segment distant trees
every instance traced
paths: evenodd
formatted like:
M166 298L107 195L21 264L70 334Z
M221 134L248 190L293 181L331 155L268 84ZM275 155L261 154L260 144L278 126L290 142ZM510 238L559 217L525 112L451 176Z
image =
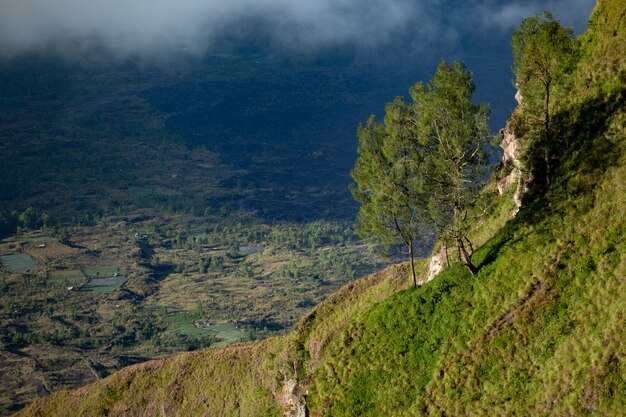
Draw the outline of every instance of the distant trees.
M411 89L412 103L406 104L402 98L397 98L387 106L383 125L379 124L372 115L365 127L359 126L359 155L352 173L355 184L352 188L353 195L360 204L358 232L364 236L376 236L383 244L388 245L399 239L407 246L414 286L416 282L413 256L415 241L429 231L436 230L442 238L453 241L458 249L459 258L473 275L477 270L471 260L472 249L463 220L465 210L473 201L487 176L487 164L484 147L489 138L487 123L489 110L486 106L472 104L471 99L474 89L471 73L460 63L450 64L442 60L433 79L427 85L419 82Z
M8 236L16 232L20 228L25 228L38 229L51 227L51 217L46 213L40 212L32 207L27 207L24 211L20 212L16 210L12 211L8 211L0 206L0 237Z
M67 245L71 245L71 242L69 233L67 229L65 228L61 228L56 232L55 236L59 241L61 243Z
M522 108L528 130L524 157L526 165L537 179L543 179L549 185L555 166L555 158L560 145L556 136L552 120L555 109L562 98L566 82L576 61L577 49L572 29L562 27L559 21L554 19L551 13L545 11L544 15L526 18L514 33L512 38L513 54L513 71L516 78L515 82L523 97Z
M15 212L12 213L7 210L0 209L0 237L8 236L14 233L18 226L17 213Z

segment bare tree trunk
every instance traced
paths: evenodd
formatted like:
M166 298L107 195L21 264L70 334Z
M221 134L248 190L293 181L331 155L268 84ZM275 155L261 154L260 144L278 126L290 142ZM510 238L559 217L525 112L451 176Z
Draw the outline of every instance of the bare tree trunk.
M457 236L456 241L460 257L462 262L467 268L474 277L478 271L476 267L472 262L470 256L467 251L464 244L462 239Z
M408 248L410 260L410 267L413 280L413 284L414 288L417 287L416 272L415 274L414 260L413 243L411 240L408 244Z
M464 236L464 240L467 242L470 252L469 251L470 258L473 255L474 251L473 246L471 242L467 236Z
M476 275L478 270L472 262L471 259L471 255L467 251L463 240L468 238L461 232L462 228L462 224L461 211L458 205L455 205L454 209L454 213L455 225L459 227L455 229L453 236L456 242L458 253L459 261L462 262L473 276ZM469 244L469 238L468 241Z

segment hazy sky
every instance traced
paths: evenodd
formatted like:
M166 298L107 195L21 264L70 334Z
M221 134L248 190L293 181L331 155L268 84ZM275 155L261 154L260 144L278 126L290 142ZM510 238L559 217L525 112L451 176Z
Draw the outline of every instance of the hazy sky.
M183 49L196 53L220 50L219 40L226 34L247 39L261 33L271 43L284 48L310 48L349 45L365 50L391 44L398 39L410 36L415 46L436 39L454 43L468 31L510 31L522 18L547 9L553 11L567 25L582 30L595 1L591 0L289 0L0 0L0 57L8 58L21 52L53 49L73 53L87 51L97 45L123 56L130 53L143 55L160 54Z

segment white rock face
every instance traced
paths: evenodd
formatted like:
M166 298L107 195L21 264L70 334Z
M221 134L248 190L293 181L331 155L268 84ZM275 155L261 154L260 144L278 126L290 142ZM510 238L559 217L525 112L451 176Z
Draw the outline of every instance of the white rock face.
M525 189L525 188L521 181L522 177L520 168L521 164L519 158L519 141L510 127L508 123L506 127L500 131L502 139L500 146L502 147L503 151L502 162L503 164L512 166L511 172L505 177L500 180L497 185L498 194L501 195L513 185L517 183L518 187L513 198L518 210L521 205L521 197Z
M296 379L290 379L284 382L282 391L279 398L279 402L285 407L284 417L306 417L306 412L304 399L300 394L298 385Z
M446 259L445 248L441 248L431 256L426 277L420 284L424 284L432 280L443 270L446 265Z
M520 155L520 143L519 139L515 134L509 122L504 128L500 130L501 140L500 146L503 150L502 163L512 167L511 172L505 177L498 182L497 187L498 193L501 195L514 184L518 185L517 189L513 198L518 210L521 206L521 202L522 196L526 189L525 183L522 177ZM521 105L522 97L518 89L515 97Z
M515 135L510 126L508 122L505 128L501 129L500 132L502 140L501 141L500 146L503 150L502 163L511 163L514 167L519 166L519 140Z

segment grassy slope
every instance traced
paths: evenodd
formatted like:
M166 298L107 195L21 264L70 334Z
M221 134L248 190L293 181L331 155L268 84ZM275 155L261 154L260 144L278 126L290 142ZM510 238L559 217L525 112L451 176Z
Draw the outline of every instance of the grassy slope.
M472 280L459 264L443 272L435 281L415 291L402 292L357 317L342 336L334 339L320 365L311 370L313 374L308 402L311 415L558 415L575 414L620 415L626 407L626 349L622 343L626 338L626 180L626 145L624 101L625 20L623 2L601 2L590 26L592 33L585 37L584 55L567 109L561 116L570 121L569 142L563 170L543 200L534 202L482 246L473 259L482 266L480 274ZM496 207L491 220L482 223L485 231L500 217Z
M21 412L18 416L91 415L281 415L277 399L286 379L298 378L300 392L309 391L307 402L310 416L395 415L621 415L626 406L626 280L626 116L623 105L624 95L625 19L623 1L600 2L590 26L592 33L585 38L585 56L578 72L567 114L572 124L564 168L544 198L533 202L499 230L493 224L502 223L502 200L483 221L477 233L484 242L473 258L483 268L473 280L460 265L453 265L432 282L417 289L408 289L403 266L393 267L349 285L316 308L290 335L254 344L191 353L166 360L131 367L81 390L53 394Z
M619 165L608 170L601 181L586 184L596 190L554 202L547 216L545 209L511 222L481 249L475 257L486 262L476 278L472 279L460 265L447 269L433 282L415 291L404 291L356 317L345 332L333 340L327 354L314 369L308 402L312 415L495 415L578 415L593 411L601 415L620 415L626 407L624 392L626 388L626 353L623 343L626 338L626 276L625 195L626 161L623 154Z

